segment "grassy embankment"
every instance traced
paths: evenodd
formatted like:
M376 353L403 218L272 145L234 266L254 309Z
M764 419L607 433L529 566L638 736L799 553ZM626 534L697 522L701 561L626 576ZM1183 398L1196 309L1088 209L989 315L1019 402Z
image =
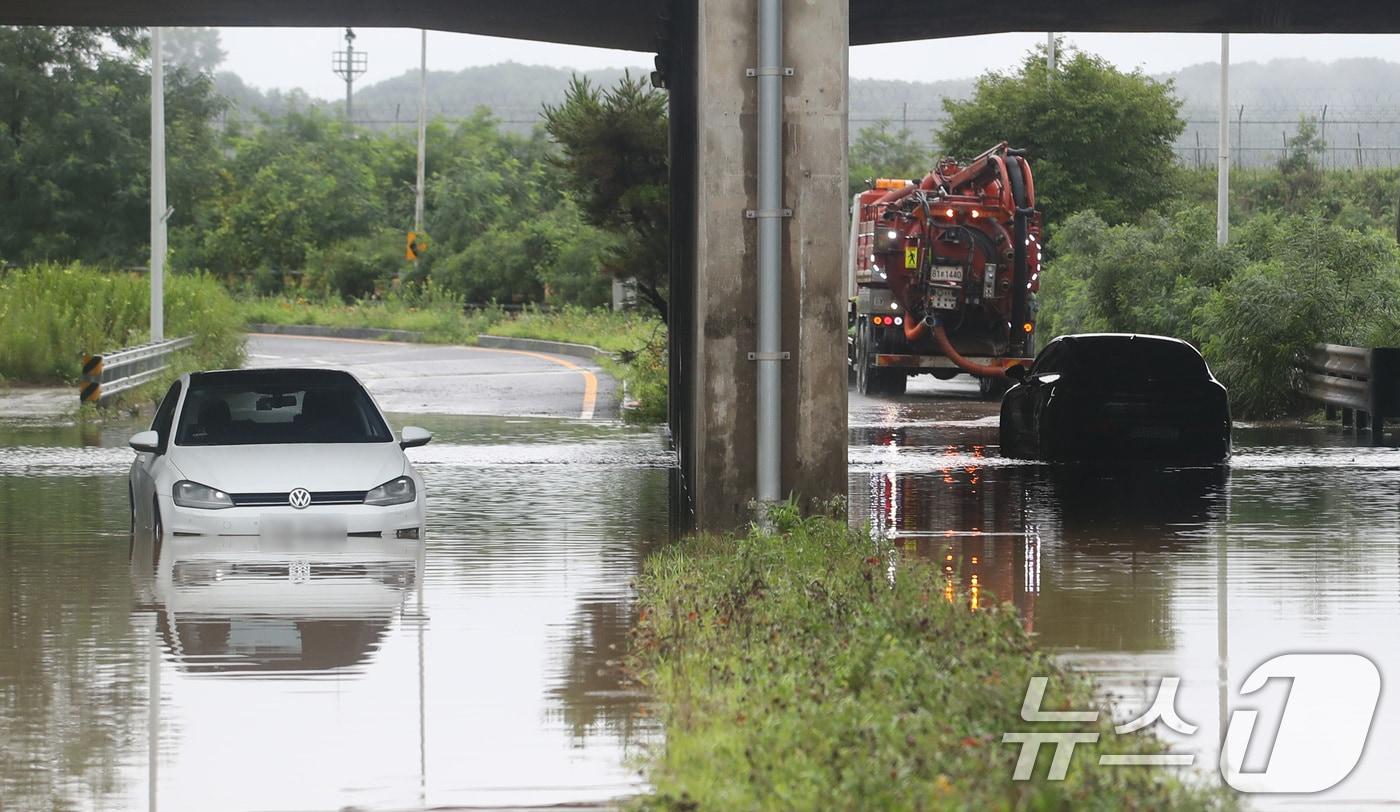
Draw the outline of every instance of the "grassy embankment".
M691 537L650 557L639 580L639 614L628 668L653 693L666 729L665 742L649 766L655 794L642 799L643 807L679 809L1167 809L1234 808L1232 796L1181 782L1170 768L1098 766L1103 753L1162 752L1165 746L1146 734L1115 735L1106 711L1097 724L1026 723L1018 716L1031 676L1049 676L1044 710L1096 708L1089 678L1064 670L1033 647L1012 607L971 612L934 565L877 548L838 518L802 518L789 506L778 512L775 533L752 531L745 537ZM1032 781L1011 780L1020 745L1002 743L1003 732L1098 731L1099 743L1077 746L1066 781L1045 780L1051 748L1042 749Z
M149 339L149 284L145 276L123 273L111 273L73 263L69 265L42 265L9 272L0 277L0 383L54 385L76 383L81 374L81 357L84 352L99 352L143 343ZM204 275L171 275L165 289L167 336L195 335L194 347L177 355L165 381L153 383L127 399L136 400L167 385L170 380L189 369L239 366L243 361L242 323L237 305L219 281Z
M529 311L514 314L491 307L464 313L460 299L429 284L414 293L394 294L382 300L348 303L314 301L303 298L259 298L241 302L244 323L357 327L406 330L422 333L424 340L434 343L475 344L479 334L561 341L591 345L616 354L619 359L605 364L610 374L626 382L629 396L638 406L629 412L629 419L647 423L662 422L666 417L667 375L664 328L656 318L638 312L616 313L608 310L567 307L549 312Z

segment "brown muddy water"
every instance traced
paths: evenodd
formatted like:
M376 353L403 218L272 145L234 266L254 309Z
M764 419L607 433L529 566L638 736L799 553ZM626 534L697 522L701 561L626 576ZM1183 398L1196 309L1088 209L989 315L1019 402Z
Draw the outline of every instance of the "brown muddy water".
M645 552L666 538L668 453L655 433L572 421L413 416L437 435L432 445L409 452L428 484L427 544L355 539L335 550L303 545L243 550L172 538L155 550L148 539L129 540L126 509L127 438L138 426L114 425L97 430L35 421L0 423L0 810L400 809L450 805L530 805L599 801L635 793L643 785L632 758L657 732L638 695L608 666L626 643L632 578Z
M1400 802L1394 765L1400 756L1400 708L1385 690L1389 677L1400 678L1400 448L1372 448L1332 427L1236 425L1230 465L1207 469L1090 468L1023 463L998 457L997 405L980 403L956 383L922 387L895 404L852 396L850 494L852 522L901 555L934 561L944 568L953 598L979 609L1004 600L1013 603L1040 646L1095 676L1105 696L1119 703L1115 715L1124 723L1151 705L1163 677L1180 677L1176 709L1196 730L1189 737L1155 726L1176 752L1196 754L1192 769L1196 778L1217 781L1221 722L1232 710L1256 705L1239 697L1240 684L1253 669L1276 655L1299 652L1355 652L1370 658L1380 670L1383 690L1364 752L1355 771L1332 790L1317 795L1251 796L1250 806L1293 808L1387 806ZM1286 688L1265 693L1260 703L1262 736L1270 710L1286 702ZM1245 767L1265 769L1267 747L1261 757L1252 750Z
M610 665L625 645L633 578L643 557L666 539L668 454L658 433L571 421L414 415L436 438L411 454L428 483L428 540L420 547L367 541L338 549L211 549L184 538L155 546L127 533L125 475L134 424L89 429L45 419L0 421L0 809L305 810L537 805L605 801L645 790L635 760L661 736L640 695ZM1009 600L1041 645L1096 677L1125 720L1149 704L1163 675L1182 678L1176 708L1197 732L1166 737L1178 751L1197 753L1196 776L1212 777L1222 714L1251 668L1285 652L1354 651L1373 659L1385 680L1400 666L1400 449L1363 447L1334 429L1238 427L1235 456L1225 469L1088 470L1012 462L998 457L995 408L970 398L967 386L919 386L895 403L851 396L851 522L900 555L936 560L949 576L950 595L978 609ZM1288 808L1345 808L1400 800L1391 765L1400 754L1400 711L1384 691L1365 753L1353 775L1325 796L1284 799Z

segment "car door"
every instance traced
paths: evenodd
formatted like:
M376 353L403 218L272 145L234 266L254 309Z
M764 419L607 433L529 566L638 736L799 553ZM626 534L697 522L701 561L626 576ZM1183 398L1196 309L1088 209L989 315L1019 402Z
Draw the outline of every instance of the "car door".
M153 520L152 504L155 497L155 483L157 467L163 463L165 453L172 438L175 413L182 389L181 381L176 381L169 389L159 405L150 428L159 434L159 444L157 453L138 452L132 471L133 498L138 520L143 527L150 527Z
M1035 361L1021 385L1016 388L1014 400L1010 405L1007 416L1017 439L1025 447L1036 448L1038 444L1040 406L1046 385L1057 379L1060 361L1065 351L1064 344L1060 342L1052 342Z
M1025 379L1025 391L1018 403L1015 419L1021 429L1018 435L1029 448L1035 449L1036 456L1040 456L1040 432L1044 408L1051 388L1063 373L1070 348L1062 339L1061 342L1051 342L1032 366Z

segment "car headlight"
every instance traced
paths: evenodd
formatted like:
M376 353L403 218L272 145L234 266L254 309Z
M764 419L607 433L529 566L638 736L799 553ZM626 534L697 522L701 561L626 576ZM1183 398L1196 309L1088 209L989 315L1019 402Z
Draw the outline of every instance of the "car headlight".
M371 505L395 505L413 502L417 496L414 482L409 476L402 476L383 484L367 492L363 503Z
M202 484L182 479L173 486L173 496L175 504L182 507L206 509L220 509L234 507L233 502L229 494Z

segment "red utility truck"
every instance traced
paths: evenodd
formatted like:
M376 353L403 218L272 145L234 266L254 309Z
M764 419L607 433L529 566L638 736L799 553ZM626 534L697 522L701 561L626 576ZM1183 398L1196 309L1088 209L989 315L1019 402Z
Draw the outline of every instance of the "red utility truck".
M853 201L848 268L851 301L848 355L861 394L902 394L909 375L929 373L944 380L962 372L978 377L984 397L999 397L1007 384L1005 368L1019 363L1028 365L1035 354L1035 301L1041 266L1041 217L1036 209L1033 177L1024 155L1003 142L964 165L945 158L921 181L880 179Z

